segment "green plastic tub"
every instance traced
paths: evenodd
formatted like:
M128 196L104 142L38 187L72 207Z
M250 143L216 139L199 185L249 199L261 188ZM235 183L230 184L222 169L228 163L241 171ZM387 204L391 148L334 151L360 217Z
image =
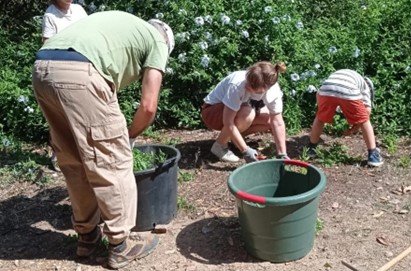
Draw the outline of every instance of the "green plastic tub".
M283 160L271 159L247 164L233 171L228 180L229 189L236 199L241 230L247 252L255 257L273 262L285 262L300 259L309 253L313 246L316 228L317 214L320 194L324 191L327 179L321 170L305 162L294 160Z

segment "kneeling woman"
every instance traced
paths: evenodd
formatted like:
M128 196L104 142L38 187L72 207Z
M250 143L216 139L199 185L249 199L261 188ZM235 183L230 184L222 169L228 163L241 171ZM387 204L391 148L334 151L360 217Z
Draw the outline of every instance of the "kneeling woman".
M201 112L203 121L209 129L221 131L211 149L212 153L217 156L220 160L228 162L236 162L240 160L228 147L228 142L231 140L243 155L243 157L247 163L259 160L258 159L256 150L248 146L244 140L243 136L258 132L266 132L271 131L276 145L277 153L277 157L283 158L287 158L285 139L286 137L285 126L282 115L283 104L282 103L282 92L277 82L279 74L285 72L286 68L284 63L257 62L245 71L237 71L230 74L219 83L212 92L205 97Z

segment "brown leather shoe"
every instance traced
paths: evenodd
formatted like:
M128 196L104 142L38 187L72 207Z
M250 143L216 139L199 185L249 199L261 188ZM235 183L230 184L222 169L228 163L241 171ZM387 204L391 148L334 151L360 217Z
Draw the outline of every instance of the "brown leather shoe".
M78 234L77 250L76 252L77 256L82 257L88 257L94 253L99 245L100 242L102 238L101 228L97 226L94 230L89 233L85 234Z
M155 235L151 234L143 235L134 232L124 241L118 245L110 245L109 247L108 266L113 269L118 269L123 267L129 264L133 260L142 258L148 255L155 250L159 242L159 238Z

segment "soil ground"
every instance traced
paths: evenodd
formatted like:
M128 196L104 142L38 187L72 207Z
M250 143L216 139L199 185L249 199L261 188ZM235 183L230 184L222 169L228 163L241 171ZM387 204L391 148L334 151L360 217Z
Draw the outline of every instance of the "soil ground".
M178 191L180 206L177 216L170 224L165 225L166 233L159 234L160 244L154 252L145 258L133 262L122 270L184 270L188 271L203 270L273 270L280 271L303 270L351 270L341 263L347 262L359 270L377 270L411 245L411 166L401 166L401 161L407 161L411 153L410 139L405 139L398 143L396 154L388 155L387 149L381 146L385 162L381 168L371 168L365 165L365 148L361 135L346 137L322 136L326 145L335 142L348 146L350 155L364 157L364 162L325 167L315 160L311 162L323 170L327 178L326 190L321 194L318 214L322 227L318 232L311 252L301 259L286 263L272 263L254 258L246 252L240 230L235 199L229 192L226 181L231 172L245 162L231 164L218 161L209 151L217 133L205 130L187 131L168 130L161 133L161 141L175 141L182 155L179 165L180 171L190 178L186 181L179 183ZM63 177L46 168L44 172L53 178L53 182L43 188L29 183L16 183L0 189L0 270L105 270L104 256L94 256L88 259L78 259L75 255L76 237L70 222L71 209ZM288 138L287 145L290 157L298 159L308 139L306 132ZM272 140L269 134L248 136L246 141L253 147L270 145ZM411 271L411 254L392 267L390 271ZM149 140L144 140L139 143L154 142Z

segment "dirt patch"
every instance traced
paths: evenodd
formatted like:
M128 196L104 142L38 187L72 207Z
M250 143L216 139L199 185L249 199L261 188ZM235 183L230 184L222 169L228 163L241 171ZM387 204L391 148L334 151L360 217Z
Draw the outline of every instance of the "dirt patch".
M320 200L319 215L323 228L317 234L312 251L302 259L287 263L276 264L253 258L245 251L237 215L235 200L228 190L226 182L231 172L244 162L233 165L217 161L209 151L217 133L204 130L190 131L163 131L161 141L176 141L182 157L179 163L180 170L189 176L187 181L179 183L180 209L176 218L166 227L168 232L159 235L161 243L152 255L132 263L123 270L276 270L350 270L341 263L342 259L360 270L376 270L411 245L411 193L403 188L411 186L411 167L402 167L400 162L411 154L410 140L402 140L396 153L390 156L382 146L385 163L381 168L368 168L365 163L345 164L326 168L314 161L313 163L322 169L327 177L327 186ZM103 260L100 256L81 261L75 257L76 239L70 223L70 204L62 175L46 171L55 180L52 184L42 188L28 183L14 184L0 190L0 270L105 270ZM365 147L360 134L350 137L338 138L323 136L326 145L336 142L349 147L350 155L365 157ZM291 158L298 158L308 140L305 132L288 138L287 145ZM255 147L259 146L273 151L270 134L249 136L246 142ZM389 270L396 271L411 270L411 254Z

